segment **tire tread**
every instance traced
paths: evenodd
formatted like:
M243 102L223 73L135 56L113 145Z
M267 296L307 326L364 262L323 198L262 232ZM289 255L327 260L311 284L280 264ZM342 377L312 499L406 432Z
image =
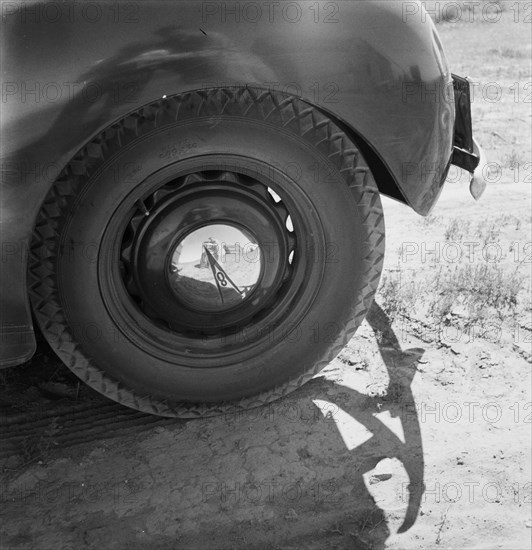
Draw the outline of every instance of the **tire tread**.
M250 87L240 88L219 88L191 92L163 99L141 108L108 128L84 146L63 170L50 190L41 208L34 228L29 261L29 292L34 312L43 333L57 354L76 375L95 390L122 404L147 413L178 418L199 418L239 412L275 401L293 392L319 373L345 346L365 317L372 303L380 278L384 257L384 221L379 192L370 170L358 150L345 134L326 116L302 100L292 96ZM342 175L357 204L362 205L365 215L363 223L368 229L368 238L364 245L365 254L361 267L365 284L357 302L353 305L351 319L326 355L304 373L268 391L233 402L209 403L169 402L130 390L101 371L75 341L60 300L54 270L55 260L59 253L59 241L64 220L73 201L93 168L129 141L162 125L192 118L224 115L258 119L291 131L322 152Z

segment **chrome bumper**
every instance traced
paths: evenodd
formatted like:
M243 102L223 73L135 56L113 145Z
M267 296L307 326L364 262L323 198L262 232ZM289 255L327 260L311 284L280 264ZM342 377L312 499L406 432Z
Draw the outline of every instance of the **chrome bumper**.
M468 79L453 74L453 81L456 117L455 118L453 151L451 163L466 170L471 174L470 181L470 193L476 201L482 196L486 188L486 182L484 178L486 163L485 155L477 141L473 138L472 129L471 104L470 93L470 84Z
M475 170L471 173L470 182L470 190L471 194L475 200L479 200L487 186L485 178L485 171L487 168L487 164L485 155L477 140L473 138L473 154L480 160Z

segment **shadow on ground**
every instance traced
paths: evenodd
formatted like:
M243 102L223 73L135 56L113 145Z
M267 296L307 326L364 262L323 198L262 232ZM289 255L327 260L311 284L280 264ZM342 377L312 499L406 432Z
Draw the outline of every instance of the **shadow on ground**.
M376 304L368 315L368 322L379 337L379 348L390 379L387 396L372 396L325 378L317 378L287 398L266 407L215 418L187 421L154 418L99 399L75 404L85 411L77 422L74 411L63 416L41 417L35 433L52 441L41 456L19 456L19 461L3 469L2 541L12 548L184 548L330 548L383 549L392 525L404 531L414 524L419 510L423 484L423 448L410 385L423 349L402 350L385 314ZM390 458L395 465L389 472L378 468ZM51 436L47 436L52 422L55 428ZM113 426L114 432L106 433L106 426Z

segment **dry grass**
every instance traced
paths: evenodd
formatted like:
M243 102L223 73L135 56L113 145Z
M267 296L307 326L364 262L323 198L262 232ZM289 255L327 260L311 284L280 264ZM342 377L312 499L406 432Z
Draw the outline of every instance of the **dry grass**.
M469 232L470 226L470 222L467 220L456 218L451 220L451 221L445 230L444 236L446 241L458 241L463 239L465 235Z
M512 152L508 154L504 155L502 165L504 168L508 168L513 171L522 168L523 170L529 160L525 154L521 151L512 150Z
M508 58L519 59L528 57L526 52L521 49L517 49L509 47L503 47L499 50L495 50L495 53L498 53L501 57Z
M429 311L433 317L443 319L457 308L465 309L464 313L470 320L475 321L491 317L495 311L503 317L507 313L514 313L518 303L518 295L525 287L526 276L516 268L509 270L497 264L482 263L478 264L465 263L450 269L440 269L433 282L435 298L430 305Z
M521 228L523 222L514 215L506 214L491 219L486 218L474 223L464 218L451 218L445 223L432 222L433 228L444 236L442 240L426 243L428 252L437 249L442 253L429 253L421 257L399 259L397 267L384 273L379 290L379 300L383 308L392 321L401 318L417 321L426 326L439 327L443 325L455 324L465 327L485 324L496 320L499 324L510 323L518 317L522 319L531 308L529 282L530 264L525 261L526 254L516 254L511 240ZM453 251L461 249L462 255L456 262L442 251L446 245ZM522 248L522 241L516 241Z

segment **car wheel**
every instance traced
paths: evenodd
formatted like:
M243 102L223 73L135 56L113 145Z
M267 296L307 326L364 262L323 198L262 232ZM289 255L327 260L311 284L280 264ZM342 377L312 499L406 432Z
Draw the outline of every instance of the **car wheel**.
M378 284L384 255L384 225L379 193L361 153L340 129L320 111L293 97L251 88L201 90L162 99L123 118L88 143L63 170L43 204L35 226L29 263L30 291L35 316L50 345L70 369L94 389L127 406L165 416L193 417L256 406L272 401L297 388L321 370L348 342L370 307Z

